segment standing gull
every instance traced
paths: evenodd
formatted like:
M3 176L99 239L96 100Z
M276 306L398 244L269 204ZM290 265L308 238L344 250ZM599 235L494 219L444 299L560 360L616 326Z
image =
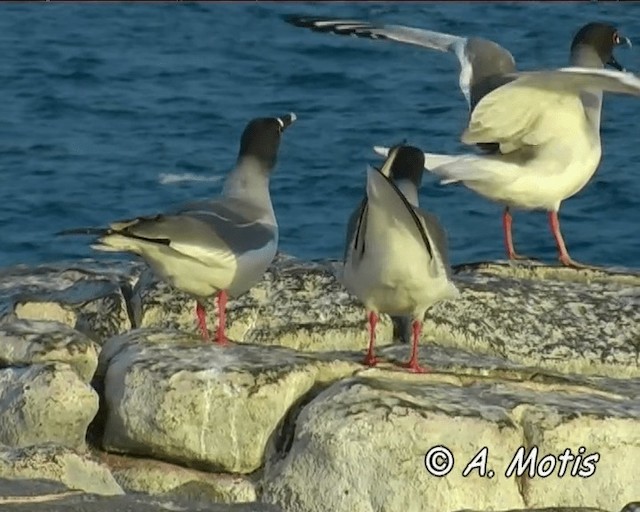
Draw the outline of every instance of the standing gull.
M427 371L418 364L418 343L426 310L438 301L458 298L459 291L451 280L450 266L448 260L446 235L434 216L413 205L388 175L401 175L400 169L394 169L395 159L413 169L416 157L414 148L400 146L392 149L381 170L368 167L366 196L357 210L357 217L351 216L347 231L347 246L344 257L343 282L346 288L361 301L369 312L370 342L364 363L371 366L377 363L374 352L376 323L380 313L398 316L410 316L412 320L412 351L410 359L405 365L411 372L422 372ZM400 182L413 179L405 173Z
M399 146L396 157L381 168L381 172L391 179L410 204L415 207L419 207L419 198L418 193L422 180L424 168L424 153L419 149L412 146ZM403 343L411 343L412 331L412 320L410 316L393 316L392 320L394 324L394 336L397 335ZM367 200L365 196L358 207L354 210L349 218L345 243L345 247L343 259L346 260L349 244ZM375 338L375 326L379 318L374 312L368 315L371 335Z
M282 132L297 119L294 113L280 117L252 119L244 130L235 167L227 176L220 199L195 202L166 213L115 222L105 229L84 228L64 231L60 234L82 233L100 235L92 246L95 250L114 252L130 252L141 256L157 275L175 287L195 297L197 321L204 339L209 340L204 304L204 299L217 294L218 314L217 342L224 345L227 341L225 330L227 296L235 297L245 292L259 280L275 256L278 243L278 227L269 192L270 175L275 166Z
M640 78L624 71L613 55L614 46L631 42L620 35L615 27L601 23L589 23L578 31L571 44L571 67L546 71L513 73L504 76L505 83L484 95L471 112L469 123L462 135L462 142L469 145L494 144L497 149L483 155L473 154L457 155L425 154L425 167L442 178L444 184L460 182L482 196L505 205L505 234L509 257L516 257L511 238L510 207L530 210L547 209L551 229L556 243L560 262L566 266L578 268L587 266L578 263L570 257L560 230L558 215L561 202L582 190L597 170L601 157L600 123L603 91L640 96ZM389 149L377 147L376 152L385 156ZM602 69L607 64L619 69L615 71Z

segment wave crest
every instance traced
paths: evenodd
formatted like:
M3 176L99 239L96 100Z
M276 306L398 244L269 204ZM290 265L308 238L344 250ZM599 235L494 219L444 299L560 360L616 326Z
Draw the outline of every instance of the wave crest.
M188 181L207 182L217 182L221 180L221 176L207 176L191 173L182 173L178 174L174 173L161 173L159 176L159 182L164 185Z

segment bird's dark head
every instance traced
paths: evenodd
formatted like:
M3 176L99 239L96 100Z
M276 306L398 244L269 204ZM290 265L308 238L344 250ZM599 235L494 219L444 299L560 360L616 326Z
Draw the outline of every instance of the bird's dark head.
M284 116L268 118L256 118L249 122L242 134L240 144L238 159L242 159L251 158L256 160L265 170L270 171L276 164L280 141L283 131L291 125L297 118L294 113L290 113Z
M624 71L624 67L617 61L613 53L615 47L622 45L631 46L631 41L626 37L620 34L617 28L610 24L597 22L593 22L585 25L578 31L573 40L571 47L572 55L584 49L591 49L599 58L603 67L607 65L620 71Z
M399 145L390 148L389 155L397 148L397 152L392 164L390 172L390 177L393 181L408 180L412 182L418 189L421 184L424 168L425 159L423 151L413 146L405 145Z

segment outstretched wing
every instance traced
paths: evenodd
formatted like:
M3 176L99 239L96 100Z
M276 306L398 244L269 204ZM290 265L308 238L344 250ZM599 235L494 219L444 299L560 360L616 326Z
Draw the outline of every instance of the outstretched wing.
M529 72L513 75L514 79L490 92L479 101L471 114L470 121L462 136L462 142L466 144L490 143L498 142L502 153L509 153L527 146L538 146L551 139L573 131L578 123L586 123L585 109L579 95L580 91L598 89L611 92L635 95L640 95L640 79L629 73L610 70L574 67L548 71Z
M470 91L473 75L471 57L467 50L468 38L435 31L398 25L376 24L354 20L324 18L320 17L286 16L285 20L294 26L308 28L314 31L372 39L382 39L420 47L442 52L449 52L455 54L458 59L461 69L459 83L461 89L469 105L471 104ZM513 61L511 54L505 49L492 42L486 42L501 50Z

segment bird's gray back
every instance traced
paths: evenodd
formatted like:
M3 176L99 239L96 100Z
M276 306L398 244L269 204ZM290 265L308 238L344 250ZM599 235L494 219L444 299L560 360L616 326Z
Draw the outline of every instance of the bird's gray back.
M238 254L254 250L258 250L268 244L273 238L275 234L275 228L261 221L264 216L259 214L265 212L256 211L256 206L234 198L227 198L223 200L201 201L185 205L176 211L176 216L187 216L198 220L208 227L203 230L203 236L207 234L212 237L217 237L233 252Z
M492 41L480 38L471 37L468 41L465 48L465 56L471 66L472 72L470 79L470 112L481 98L496 88L512 80L505 77L516 72L515 60L509 51Z

